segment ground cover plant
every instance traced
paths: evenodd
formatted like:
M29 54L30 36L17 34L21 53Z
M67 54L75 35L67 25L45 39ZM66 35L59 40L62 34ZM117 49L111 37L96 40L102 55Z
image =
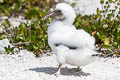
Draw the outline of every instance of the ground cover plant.
M9 21L7 19L3 21L2 22L0 26L1 27L5 30L1 33L0 34L0 39L3 39L7 37L14 46L15 47L22 49L26 49L33 52L37 56L41 53L49 51L50 49L48 45L47 38L47 24L53 19L49 19L45 20L42 18L48 13L49 13L50 8L55 6L56 3L52 0L47 1L45 0L8 0L0 0L0 16L17 17L21 15L25 17L25 18L28 22L31 21L31 23L22 23L17 27L11 29L10 26L11 26ZM119 13L120 15L120 10L119 5L120 7L120 1L118 0L106 0L108 1L101 0L100 2L102 6L102 10L98 9L96 10L96 14L95 14L88 16L81 16L79 13L74 23L75 27L79 29L84 29L88 32L95 37L96 41L96 45L97 45L101 48L99 49L104 48L108 50L104 53L111 53L111 52L117 55L119 55L120 53L119 48L120 50L120 20ZM12 50L10 47L8 49L6 48L8 54L10 51L13 51L13 47ZM113 9L110 8L111 4L116 4ZM117 14L116 12L117 10Z

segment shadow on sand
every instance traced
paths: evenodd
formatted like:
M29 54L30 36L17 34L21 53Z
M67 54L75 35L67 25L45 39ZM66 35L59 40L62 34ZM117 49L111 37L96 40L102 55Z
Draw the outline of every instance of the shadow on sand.
M68 75L81 76L86 76L90 75L90 73L86 73L82 71L76 72L76 69L74 68L71 69L67 68L62 68L61 70L61 74L64 75ZM57 71L57 68L53 67L41 67L39 68L32 68L28 70L30 70L38 72L40 72L52 75L53 74Z

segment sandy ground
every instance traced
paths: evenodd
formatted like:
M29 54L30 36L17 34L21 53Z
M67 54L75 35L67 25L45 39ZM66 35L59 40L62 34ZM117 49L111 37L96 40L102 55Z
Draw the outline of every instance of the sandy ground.
M78 72L75 71L75 66L66 65L65 64L61 70L61 76L60 74L57 78L55 75L53 75L56 71L58 64L56 61L56 59L55 55L51 54L50 56L44 54L42 57L37 58L30 52L23 50L18 54L12 55L0 54L0 80L120 80L120 58L97 58L97 60L91 64L90 64L86 66L82 67L82 71Z

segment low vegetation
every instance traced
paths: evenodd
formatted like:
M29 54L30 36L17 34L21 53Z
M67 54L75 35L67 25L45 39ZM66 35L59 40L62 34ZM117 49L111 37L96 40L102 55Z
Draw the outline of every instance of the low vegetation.
M5 32L0 33L0 39L4 39L6 36L14 46L20 49L26 49L33 52L38 56L39 54L50 50L47 40L47 24L53 19L44 20L43 18L48 12L50 8L55 6L55 2L52 0L11 0L0 0L0 16L16 17L21 15L24 16L27 21L31 21L31 23L22 23L17 27L11 29L10 26L11 26L9 21L7 19L3 21L2 22L0 27L3 27L4 31ZM120 8L117 6L120 6L120 2L117 0L107 0L106 2L103 0L101 0L102 10L97 9L97 14L95 14L88 16L82 16L79 14L76 19L74 23L77 28L79 29L83 28L84 29L96 38L96 46L97 44L100 48L106 48L107 50L107 52L105 53L111 52L116 54L119 55L120 53L119 48L120 50L120 18L119 16L120 12ZM9 47L7 48L5 48L7 52L7 53L14 50ZM116 5L112 10L110 6L112 4L116 4Z

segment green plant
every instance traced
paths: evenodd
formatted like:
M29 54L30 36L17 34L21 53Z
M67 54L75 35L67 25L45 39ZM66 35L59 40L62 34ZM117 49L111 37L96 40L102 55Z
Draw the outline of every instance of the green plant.
M119 4L120 5L118 0L107 0L106 2L103 0L100 1L103 9L101 10L97 9L97 14L96 14L89 16L82 16L78 15L74 24L75 24L77 28L82 28L86 30L88 32L94 36L95 36L96 40L96 44L100 46L99 47L103 48L107 48L109 50L107 51L113 52L115 48L116 49L119 49L120 47L120 23L119 25L120 21L120 17L118 16L120 13L120 9L119 11L118 8ZM112 4L117 4L112 10L110 7L111 3ZM118 10L118 12L116 11Z
M14 51L14 47L10 47L10 45L7 46L9 47L5 47L5 53L7 54L15 52Z
M50 50L49 45L48 47L47 34L47 24L46 26L47 21L42 19L41 20L33 21L35 20L31 21L31 22L30 24L26 24L24 23L19 25L19 27L16 27L11 29L5 28L6 32L7 33L2 33L1 36L2 39L2 36L6 36L10 41L12 44L13 45L17 47L18 48L22 48L26 49L25 48L30 51L31 51L38 56L39 54L47 51ZM11 49L9 48L7 49L6 47L7 52L6 50L7 53L11 51ZM47 20L50 22L51 19ZM11 26L10 24L9 26ZM7 23L6 24L7 26Z
M34 18L38 18L43 17L41 16L45 13L41 13L48 9L52 6L54 6L55 3L54 0L48 0L50 1L46 0L0 0L0 16L15 16L15 17L20 15L24 16L28 19Z
M0 16L12 16L17 17L15 16L21 15L25 17L27 19L30 19L31 22L28 26L28 22L27 24L20 24L20 26L12 29L9 29L11 25L10 26L10 22L7 19L3 21L1 25L0 26L1 27L4 29L4 32L0 33L0 39L4 39L6 36L14 46L19 48L23 48L28 50L34 52L34 55L35 53L37 57L39 54L47 51L50 50L48 45L47 38L47 31L46 33L47 29L46 24L50 19L46 22L46 20L43 20L43 18L48 12L48 8L49 10L50 6L54 6L54 4L55 4L53 0L48 1L44 0L46 1L40 0L12 0L8 1L6 0L2 0L4 1L0 2ZM10 50L11 51L7 51L10 49L6 49L8 54L8 52L12 51ZM30 20L26 20L28 21Z
M8 38L13 45L19 48L23 48L33 52L37 56L41 53L45 52L50 49L48 45L47 38L47 23L51 22L51 19L45 20L43 20L43 17L47 14L49 9L55 5L55 2L52 0L46 1L48 0L12 0L6 1L8 0L3 0L3 2L0 2L0 16L5 16L3 15L10 16L16 16L21 15L25 17L28 21L31 20L31 23L29 24L25 23L20 24L20 26L12 29L10 29L10 23L8 20L4 20L1 25L0 27L3 27L4 31L5 32L0 33L0 39L2 39L6 37L8 37ZM102 6L102 10L97 9L97 14L95 14L88 16L84 16L78 15L74 23L77 28L81 29L81 28L86 30L88 32L95 37L97 45L102 48L106 48L109 50L107 51L113 52L118 55L120 54L120 53L118 50L120 47L120 18L119 16L120 12L120 8L117 6L120 6L120 1L118 0L101 0L100 2ZM118 4L113 8L111 10L111 4ZM113 51L116 49L117 49L115 52ZM76 4L72 4L73 6ZM117 13L115 12L118 11Z

